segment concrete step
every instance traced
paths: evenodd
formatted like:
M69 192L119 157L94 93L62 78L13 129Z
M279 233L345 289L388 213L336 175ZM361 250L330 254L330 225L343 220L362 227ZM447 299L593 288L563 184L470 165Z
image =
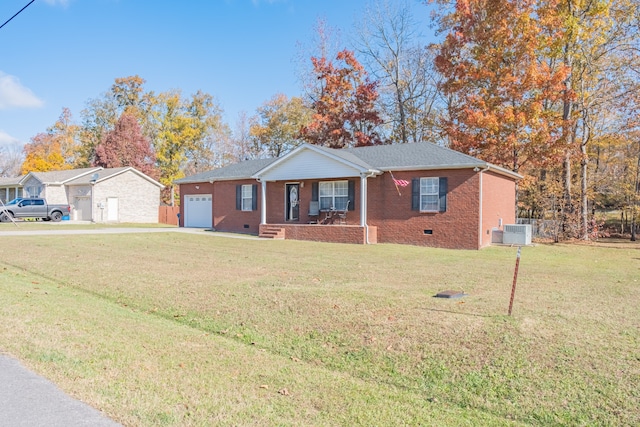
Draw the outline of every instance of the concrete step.
M277 227L272 227L266 226L268 227L262 227L259 234L259 237L263 238L280 239L285 239L285 231L283 228Z

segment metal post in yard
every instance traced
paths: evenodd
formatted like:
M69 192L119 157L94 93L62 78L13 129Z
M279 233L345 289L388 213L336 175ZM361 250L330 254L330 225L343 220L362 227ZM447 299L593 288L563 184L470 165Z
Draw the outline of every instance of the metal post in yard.
M509 316L511 316L515 293L516 288L517 278L521 253L521 246L519 246L517 252L517 256L516 261L513 281L511 295L509 308L508 313Z

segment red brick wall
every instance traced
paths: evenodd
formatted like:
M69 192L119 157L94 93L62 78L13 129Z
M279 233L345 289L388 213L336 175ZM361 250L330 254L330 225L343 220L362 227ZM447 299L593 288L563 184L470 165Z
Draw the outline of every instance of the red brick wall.
M285 229L285 239L338 243L366 244L366 229L357 225L330 225L312 224L308 225L296 224L281 224L280 226ZM369 243L377 243L376 238L376 227L369 227Z
M192 184L180 184L180 226L184 226L184 195L207 194L212 194L212 201L213 205L212 212L212 225L215 230L222 231L254 234L258 234L258 228L260 221L260 206L261 202L260 198L261 184L254 180L241 180L237 181L217 181L212 184L207 182ZM246 211L236 210L236 185L243 185L246 184L258 184L258 208L254 211Z
M394 172L395 179L411 182L412 178L446 176L448 180L447 211L442 213L422 213L412 210L411 183L406 187L398 187L400 195L389 173L369 179L368 224L378 227L378 243L394 243L458 249L478 249L479 199L479 183L477 174L468 168L463 170ZM432 234L425 234L425 230L431 230Z
M482 215L481 246L484 247L490 245L491 241L491 233L493 228L497 228L502 229L504 224L515 224L516 219L515 206L515 187L514 182L492 172L484 172L482 177L483 189ZM502 227L499 223L502 222Z
M261 184L254 180L241 180L237 181L219 181L214 183L213 208L213 226L215 230L220 231L234 232L254 234L258 234L260 221L261 191ZM257 184L257 210L253 211L248 211L236 210L236 185L248 185L252 185Z
M491 235L485 232L496 226L499 218L506 224L515 222L515 185L513 181L490 172L483 172L482 228L480 225L480 174L469 169L463 170L394 172L395 178L411 182L412 178L446 176L448 180L447 211L443 213L421 213L411 210L411 186L399 187L400 195L389 173L368 179L368 221L370 242L409 244L416 245L457 249L477 249L490 243ZM197 191L194 184L181 185L181 194L213 194L213 225L216 230L223 231L258 234L260 220L261 184L253 180L200 183ZM348 227L328 226L287 228L286 237L305 240L364 242L364 228L360 227L360 180L355 178L355 210L348 212ZM288 181L271 182L267 184L267 224L308 224L308 212L313 180L300 181L300 220L291 222L285 222L285 186ZM258 184L258 210L249 212L236 211L235 206L236 184ZM310 234L321 229L323 236ZM333 230L339 228L350 228L356 226L348 231ZM432 234L425 234L425 230L431 230Z

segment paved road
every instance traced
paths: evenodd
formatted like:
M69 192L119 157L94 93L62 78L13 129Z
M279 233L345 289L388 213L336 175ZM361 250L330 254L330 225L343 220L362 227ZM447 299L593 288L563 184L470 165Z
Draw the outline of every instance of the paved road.
M117 427L121 425L111 420L100 412L86 404L67 395L51 382L33 373L21 365L19 361L5 355L0 354L0 427Z

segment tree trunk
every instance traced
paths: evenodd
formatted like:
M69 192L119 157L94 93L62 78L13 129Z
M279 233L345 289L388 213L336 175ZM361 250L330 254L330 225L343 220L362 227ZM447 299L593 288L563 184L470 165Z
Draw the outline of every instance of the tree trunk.
M582 143L581 146L581 212L580 212L582 240L589 240L588 219L588 202L587 185L588 163L588 157L586 143Z
M638 215L638 202L640 198L640 150L639 148L638 156L638 160L636 165L636 169L635 184L632 205L631 233L631 241L637 241L637 223L636 219ZM640 149L640 142L639 147Z

